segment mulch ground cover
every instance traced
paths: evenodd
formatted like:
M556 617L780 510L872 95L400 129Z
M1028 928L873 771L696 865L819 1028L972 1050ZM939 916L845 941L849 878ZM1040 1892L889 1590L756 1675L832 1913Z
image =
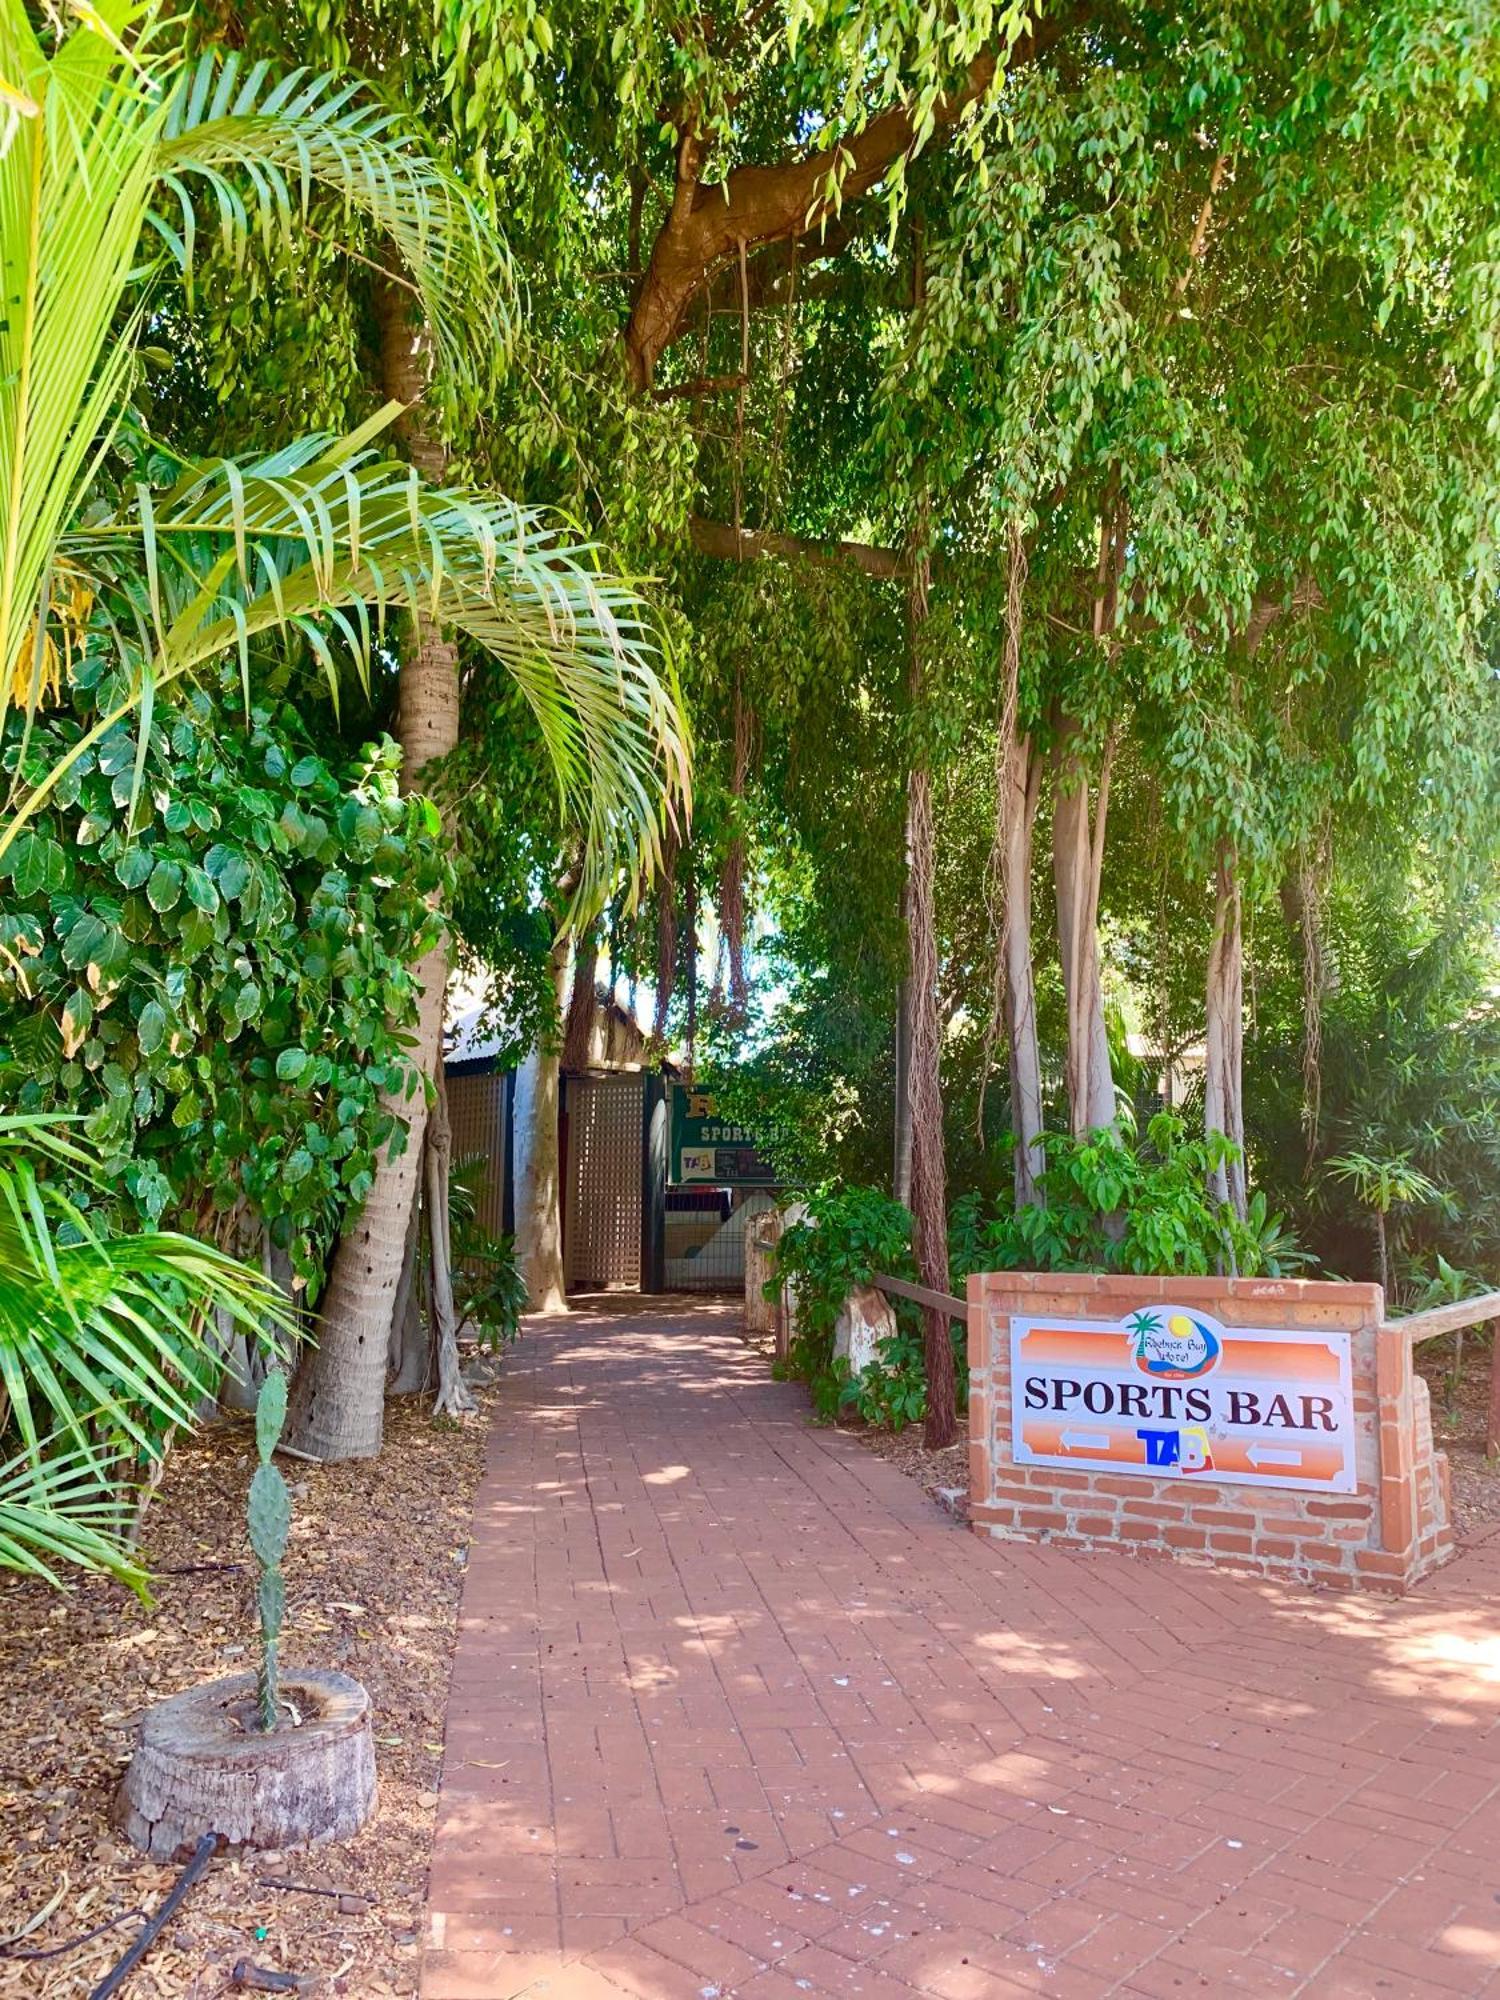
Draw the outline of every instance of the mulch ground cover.
M966 1413L959 1413L957 1439L953 1445L934 1452L925 1445L922 1424L914 1424L897 1433L851 1424L862 1445L917 1480L928 1494L959 1520L968 1520L968 1433Z
M450 1663L485 1427L482 1413L462 1426L432 1423L425 1399L406 1399L388 1409L386 1448L378 1460L325 1467L281 1460L293 1493L284 1663L334 1668L360 1679L372 1695L380 1792L376 1814L356 1839L329 1848L217 1857L125 1987L126 2000L204 2000L249 1989L235 1981L237 1965L307 1979L302 1991L383 2000L415 1993ZM254 1459L250 1424L226 1422L175 1452L146 1522L144 1546L157 1575L149 1610L111 1581L86 1578L61 1596L29 1581L0 1581L0 1941L0 1995L5 2000L86 1997L139 1933L139 1915L54 1958L17 1956L51 1950L127 1912L155 1910L180 1871L147 1861L112 1832L108 1814L141 1708L171 1693L253 1666L252 1573L244 1526L244 1498Z

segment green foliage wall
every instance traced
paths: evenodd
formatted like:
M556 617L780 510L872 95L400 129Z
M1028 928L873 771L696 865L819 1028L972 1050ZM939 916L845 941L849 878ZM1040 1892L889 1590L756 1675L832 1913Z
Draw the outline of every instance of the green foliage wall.
M15 1109L73 1111L124 1205L143 1221L224 1216L245 1201L313 1287L341 1211L368 1188L373 1155L395 1129L381 1096L410 1087L402 1034L415 1017L414 966L433 928L426 897L445 880L433 807L396 794L396 748L386 740L351 758L332 742L323 752L291 706L256 707L245 720L231 691L194 693L157 711L145 749L145 781L133 829L123 822L139 744L123 726L83 759L32 831L11 850L0 935L0 1091ZM23 754L39 766L67 744L80 724L55 714L35 727ZM11 767L23 749L16 729L7 744Z

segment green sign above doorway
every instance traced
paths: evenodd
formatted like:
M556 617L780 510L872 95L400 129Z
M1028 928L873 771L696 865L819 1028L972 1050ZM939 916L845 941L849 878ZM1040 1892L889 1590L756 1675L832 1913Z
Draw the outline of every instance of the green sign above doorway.
M780 1179L771 1163L758 1152L753 1137L745 1127L720 1116L714 1094L676 1083L670 1086L670 1156L669 1179L673 1186L738 1187L776 1186Z

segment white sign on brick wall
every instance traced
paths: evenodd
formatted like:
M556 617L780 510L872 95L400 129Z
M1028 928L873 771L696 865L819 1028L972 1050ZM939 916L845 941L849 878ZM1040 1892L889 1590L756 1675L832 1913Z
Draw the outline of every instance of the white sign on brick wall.
M1117 1322L1011 1317L1012 1444L1015 1463L1130 1473L1161 1479L1203 1478L1217 1482L1351 1493L1357 1489L1350 1333L1224 1326L1205 1311L1147 1303Z

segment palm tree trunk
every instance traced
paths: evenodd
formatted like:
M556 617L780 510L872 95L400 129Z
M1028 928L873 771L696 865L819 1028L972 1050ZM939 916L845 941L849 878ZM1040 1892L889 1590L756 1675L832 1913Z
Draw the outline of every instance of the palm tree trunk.
M597 990L599 953L597 929L591 926L576 942L571 987L563 1034L561 1061L563 1069L571 1073L583 1073L591 1067L594 1054L594 1030L598 1011Z
M656 899L657 959L652 1037L664 1056L672 1000L675 988L678 950L676 916L676 875L678 851L678 836L675 828L669 826L663 844L662 866L657 880Z
M383 1108L406 1123L405 1143L380 1157L365 1204L340 1237L322 1305L317 1345L306 1354L291 1399L285 1435L290 1447L324 1460L374 1456L381 1448L387 1358L411 1209L417 1197L427 1119L426 1084L440 1061L448 956L445 938L428 950L415 971L421 995L411 1064L422 1080L410 1096L388 1095ZM418 617L400 669L398 734L402 751L402 790L416 791L433 763L453 750L459 735L460 697L457 648L435 627ZM430 483L441 484L446 472L447 450L417 414L430 372L430 341L425 329L411 320L408 292L379 279L374 290L385 392L409 406L402 428L408 456Z

